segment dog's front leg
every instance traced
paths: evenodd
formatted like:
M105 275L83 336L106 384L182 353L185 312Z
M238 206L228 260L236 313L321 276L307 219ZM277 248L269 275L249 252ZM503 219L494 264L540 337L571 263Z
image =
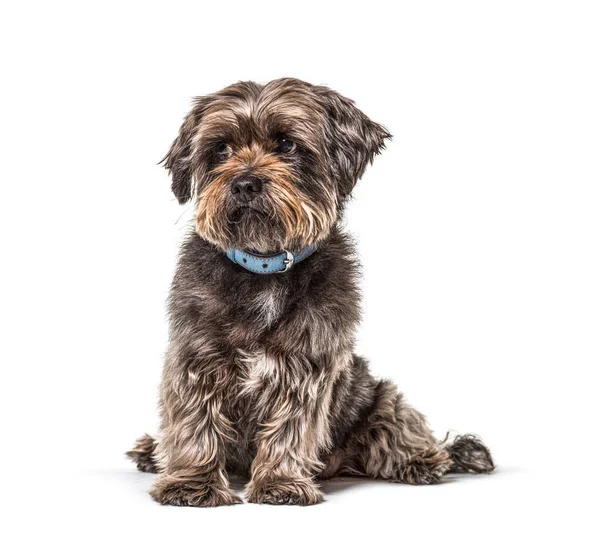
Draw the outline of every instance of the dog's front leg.
M323 370L317 372L296 362L283 359L268 366L276 379L266 377L262 383L257 405L261 412L260 426L256 439L257 453L252 465L251 480L247 488L247 498L250 503L312 505L322 501L322 494L313 480L323 466L319 458L321 452L328 447L330 435L328 417L333 379Z
M234 433L230 423L224 415L222 409L226 395L223 391L223 371L228 365L213 357L205 359L196 352L171 348L167 359L161 390L161 401L162 419L156 457L160 474L150 493L155 500L165 505L208 507L240 503L241 499L229 488L225 467L224 444L233 440Z

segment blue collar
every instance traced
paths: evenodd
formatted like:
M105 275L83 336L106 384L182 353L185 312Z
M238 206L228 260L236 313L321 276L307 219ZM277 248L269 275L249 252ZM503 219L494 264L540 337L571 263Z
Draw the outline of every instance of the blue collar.
M282 251L281 253L270 255L263 255L251 253L250 252L236 249L227 249L227 256L231 261L254 273L261 274L283 273L289 270L293 264L298 263L314 253L316 247L310 246L295 255L288 251Z

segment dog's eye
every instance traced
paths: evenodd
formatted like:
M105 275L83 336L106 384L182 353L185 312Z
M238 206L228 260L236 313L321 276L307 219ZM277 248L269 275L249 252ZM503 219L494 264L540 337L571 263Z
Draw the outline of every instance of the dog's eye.
M292 141L288 139L282 137L277 139L277 151L280 153L289 154L294 152L296 148L296 144Z
M232 149L231 148L227 143L222 142L217 144L216 149L218 154L221 158L225 158L229 157L232 153Z

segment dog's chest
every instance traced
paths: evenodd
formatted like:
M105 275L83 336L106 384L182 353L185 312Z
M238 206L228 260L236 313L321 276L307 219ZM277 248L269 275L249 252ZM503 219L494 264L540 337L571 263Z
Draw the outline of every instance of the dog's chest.
M260 350L251 352L239 351L239 361L242 373L241 375L240 392L241 396L247 396L252 397L259 393L265 386L265 384L273 385L281 377L280 363L273 358L268 356L265 351Z
M274 322L280 318L283 312L284 304L284 296L282 288L277 285L273 285L264 288L256 294L250 303L251 310L256 316L259 321L266 327L270 327Z

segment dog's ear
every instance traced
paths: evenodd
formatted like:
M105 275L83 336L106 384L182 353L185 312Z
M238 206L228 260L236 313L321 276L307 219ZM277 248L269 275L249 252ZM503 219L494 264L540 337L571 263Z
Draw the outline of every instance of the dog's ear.
M178 136L173 142L169 150L160 163L168 170L172 180L171 188L179 203L184 204L191 199L193 177L195 168L194 161L194 144L193 140L200 122L205 111L212 100L211 96L194 98L193 107L184 120L180 128Z
M368 164L384 149L386 140L393 137L384 127L372 121L360 110L356 106L352 100L346 98L334 91L324 87L316 87L317 92L327 117L325 128L327 143L334 177L339 181L341 194L345 197L349 195L357 182L363 174Z

